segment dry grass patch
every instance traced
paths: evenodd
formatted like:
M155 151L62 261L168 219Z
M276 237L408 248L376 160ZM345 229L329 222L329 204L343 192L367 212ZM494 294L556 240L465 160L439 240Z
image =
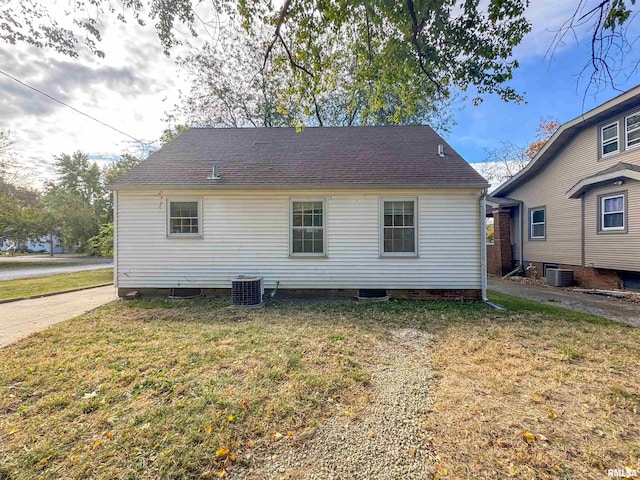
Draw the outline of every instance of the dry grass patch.
M307 441L327 419L338 415L356 418L371 398L371 373L385 357L377 348L393 329L418 328L435 335L430 346L435 379L432 392L435 403L424 424L431 437L419 453L439 456L433 468L438 478L605 478L608 469L640 468L640 331L592 316L497 295L494 299L510 308L502 313L474 303L391 302L361 305L347 302L278 304L258 311L232 310L226 302L207 300L180 302L141 300L108 306L35 335L0 351L0 479L63 478L215 478L219 475L232 477L258 452L277 455L294 446L304 450ZM330 445L327 450L346 456L350 445Z
M440 321L432 325L431 330L440 339L433 347L433 358L439 381L434 391L435 406L427 421L435 449L440 458L440 476L446 472L450 478L605 478L609 469L640 468L640 330L569 311L503 296L495 295L495 300L508 306L509 312L471 321Z
M208 478L231 473L253 447L273 444L275 450L306 439L325 418L366 402L370 367L376 360L375 346L393 324L418 325L423 315L406 304L366 305L335 303L269 307L259 311L231 310L225 302L205 300L181 302L144 300L109 305L93 313L65 322L0 351L0 478Z

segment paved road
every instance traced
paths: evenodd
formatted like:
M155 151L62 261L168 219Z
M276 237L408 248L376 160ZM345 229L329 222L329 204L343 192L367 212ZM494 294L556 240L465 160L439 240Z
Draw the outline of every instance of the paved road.
M60 274L102 269L111 268L113 265L112 260L110 263L102 262L98 264L78 265L73 265L62 267L57 266L53 267L44 267L19 269L5 270L0 270L0 281L42 277Z
M30 334L82 314L97 307L116 299L116 293L113 286L106 286L75 292L34 299L24 300L0 305L0 348Z
M630 302L619 299L573 292L559 288L525 285L509 280L503 280L493 277L489 277L488 284L489 289L502 293L539 302L554 302L551 304L578 311L599 315L617 321L629 324L636 327L640 327L640 304Z

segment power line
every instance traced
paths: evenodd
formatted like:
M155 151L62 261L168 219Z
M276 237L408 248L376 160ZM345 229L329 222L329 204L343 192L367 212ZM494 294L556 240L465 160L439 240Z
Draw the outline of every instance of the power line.
M0 73L22 85L48 98L53 101L58 103L98 123L119 133L132 139L140 144L144 149L144 142L121 130L77 109L74 107L65 103L42 91L30 85L7 73L1 70L0 69Z

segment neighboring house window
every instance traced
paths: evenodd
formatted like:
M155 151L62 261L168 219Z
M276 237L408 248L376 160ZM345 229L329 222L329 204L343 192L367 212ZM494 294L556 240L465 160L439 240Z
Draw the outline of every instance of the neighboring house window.
M626 145L626 148L631 148L635 147L640 146L640 112L637 112L625 118Z
M323 200L302 200L304 201L293 200L291 203L291 253L294 255L307 255L318 256L325 255L325 205Z
M614 122L614 123L601 127L601 154L603 157L608 155L619 151L618 140L618 122Z
M542 240L546 239L546 207L537 207L529 209L530 225L530 231L529 238L533 240Z
M416 200L396 199L392 200L382 200L382 255L400 255L413 256L417 255L417 215Z
M186 237L201 236L201 214L200 201L193 199L181 200L168 200L168 235L179 237L181 236Z
M616 193L612 194L599 196L599 205L600 217L599 219L600 231L604 232L613 231L626 231L626 225L625 213L626 202L625 193Z

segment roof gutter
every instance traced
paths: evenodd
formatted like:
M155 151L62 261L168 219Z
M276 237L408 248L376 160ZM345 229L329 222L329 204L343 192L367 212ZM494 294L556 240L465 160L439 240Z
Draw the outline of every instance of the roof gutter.
M236 191L254 190L263 191L292 190L300 190L304 191L313 190L317 191L330 189L345 190L390 189L404 190L419 189L438 189L442 190L455 189L485 189L489 186L487 182L479 183L461 184L445 184L441 183L435 184L317 184L313 185L305 184L272 185L240 184L197 184L193 185L151 184L122 185L114 184L108 185L107 189L114 191L132 191L167 190L205 190L210 192L235 190Z

